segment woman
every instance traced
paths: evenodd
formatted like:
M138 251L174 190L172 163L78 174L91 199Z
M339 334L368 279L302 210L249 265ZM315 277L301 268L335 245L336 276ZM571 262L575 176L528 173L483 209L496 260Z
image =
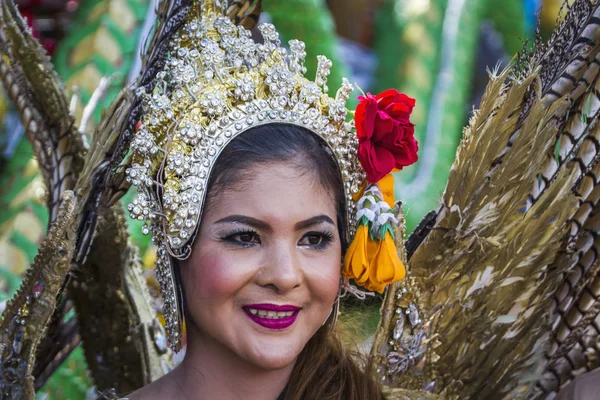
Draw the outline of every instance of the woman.
M353 118L348 118L345 105L352 89L348 82L331 98L326 85L330 62L320 57L315 82L304 77L304 44L294 40L284 49L273 26L261 26L264 42L255 43L248 32L225 17L228 0L162 2L161 16L138 87L138 99L116 104L91 146L84 172L72 191L65 190L56 221L20 291L0 322L0 386L8 396L33 398L32 356L50 317L73 255L83 263L103 199L114 198L121 180L118 144L133 142L128 181L138 187L139 197L128 207L133 217L146 222L158 247L157 274L164 300L163 314L170 348L180 351L186 319L188 347L183 365L161 380L133 394L132 398L227 398L358 399L383 397L369 375L385 384L387 398L552 398L564 386L563 396L588 397L595 373L564 387L576 374L598 368L598 307L600 300L598 217L600 186L598 111L598 49L600 3L577 0L548 46L539 46L531 56L523 54L515 69L493 73L480 107L465 132L440 207L427 218L408 242L412 279L388 287L371 353L378 367L360 372L351 356L343 352L333 329L339 289L348 277L367 289L380 292L405 275L393 241L397 221L391 208L395 203L392 171L416 161L416 145L409 117L415 101L394 91L362 96ZM139 354L167 353L160 324L134 317L130 326L139 330L139 341L125 334L122 347L101 347L102 353L88 352L88 357L101 371L104 354L117 361L122 348L143 347ZM29 63L31 53L18 51L4 71L12 93L27 119L38 106L14 87L26 82L12 79L24 62L47 71L45 63ZM232 1L232 20L243 24L253 19L261 1ZM83 207L82 225L74 224L78 201ZM34 133L42 124L30 123L27 128ZM68 169L56 171L58 178L72 173ZM11 30L14 44L21 35Z
M217 161L210 179L204 212L190 258L180 263L186 320L187 346L185 358L180 366L160 380L131 395L131 399L199 398L226 399L275 399L281 393L281 399L383 399L378 386L369 374L363 371L349 352L343 349L334 327L337 313L334 309L340 287L340 265L346 248L344 191L335 159L328 153L326 145L310 131L290 125L271 124L245 131L228 145Z
M128 172L129 181L138 187L139 196L129 207L132 217L147 221L144 231L152 231L158 247L157 276L166 303L163 310L170 347L179 351L185 321L187 340L186 359L171 374L133 394L131 398L362 399L383 398L370 368L364 368L344 350L334 329L341 288L350 277L367 289L382 292L386 285L404 277L404 269L393 243L393 193L376 185L393 170L416 161L416 143L409 117L415 101L395 91L362 98L357 113L357 133L347 119L346 104L353 87L346 81L333 99L328 96L326 82L332 62L321 56L314 83L304 76L304 44L293 40L284 48L273 25L266 24L259 27L265 42L256 44L248 31L224 16L226 2L208 1L193 4L187 20L169 40L166 64L152 83L138 91L144 111L132 144L133 163Z

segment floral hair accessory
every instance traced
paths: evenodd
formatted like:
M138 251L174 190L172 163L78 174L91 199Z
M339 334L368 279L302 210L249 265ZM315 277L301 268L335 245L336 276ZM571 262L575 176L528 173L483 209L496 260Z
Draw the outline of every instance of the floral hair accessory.
M359 285L371 291L383 292L386 286L404 278L405 274L405 269L397 254L397 249L394 242L394 228L398 223L394 215L393 210L384 198L386 197L377 185L370 185L357 204L357 227L355 236L345 256L343 270L343 275L354 280ZM390 173L383 181L393 189L393 179Z
M355 283L369 290L382 293L386 286L404 278L405 269L398 255L394 240L394 228L398 223L392 209L395 203L393 173L417 161L418 144L414 137L414 126L409 119L415 104L415 100L395 90L390 89L376 96L369 94L359 97L360 103L355 112L356 131L359 142L358 157L366 173L367 181L365 190L357 204L357 223L356 234L345 256L343 271L344 276L354 279Z
M376 96L369 94L359 97L360 102L355 112L356 129L359 145L358 157L367 175L369 183L376 183L389 173L395 168L401 169L414 163L418 160L418 144L414 137L414 126L409 119L415 104L415 100L391 88Z

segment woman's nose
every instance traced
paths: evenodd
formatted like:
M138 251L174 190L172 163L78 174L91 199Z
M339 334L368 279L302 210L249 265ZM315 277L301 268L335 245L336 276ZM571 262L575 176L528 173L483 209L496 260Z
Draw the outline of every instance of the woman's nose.
M283 242L274 243L266 254L267 260L258 275L258 284L267 287L271 287L279 294L287 292L301 285L302 281L302 269L297 247Z

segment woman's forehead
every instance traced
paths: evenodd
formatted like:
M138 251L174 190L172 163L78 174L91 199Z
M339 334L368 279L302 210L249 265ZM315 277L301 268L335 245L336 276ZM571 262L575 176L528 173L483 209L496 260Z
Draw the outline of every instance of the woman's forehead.
M331 189L326 188L320 183L317 174L305 169L300 170L297 165L289 165L285 163L278 163L255 168L244 173L245 177L226 186L218 186L214 188L217 192L208 194L212 198L206 212L205 219L218 219L228 214L251 214L258 218L269 218L281 220L305 219L320 214L335 216L336 212L334 197Z

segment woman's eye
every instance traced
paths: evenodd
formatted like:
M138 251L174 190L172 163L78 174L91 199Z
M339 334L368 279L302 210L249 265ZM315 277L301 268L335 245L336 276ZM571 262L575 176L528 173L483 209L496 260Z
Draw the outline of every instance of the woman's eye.
M240 233L242 234L238 234L237 237L238 241L245 243L250 243L259 242L257 235L253 233Z
M301 240L299 244L303 246L307 246L320 249L324 248L333 240L333 236L329 233L321 232L312 232L306 234Z
M256 244L261 244L259 236L256 232L236 232L238 233L233 233L223 238L225 241L244 246L250 246Z
M312 245L316 245L321 244L322 240L323 242L323 237L319 235L309 235L307 238L308 243Z

